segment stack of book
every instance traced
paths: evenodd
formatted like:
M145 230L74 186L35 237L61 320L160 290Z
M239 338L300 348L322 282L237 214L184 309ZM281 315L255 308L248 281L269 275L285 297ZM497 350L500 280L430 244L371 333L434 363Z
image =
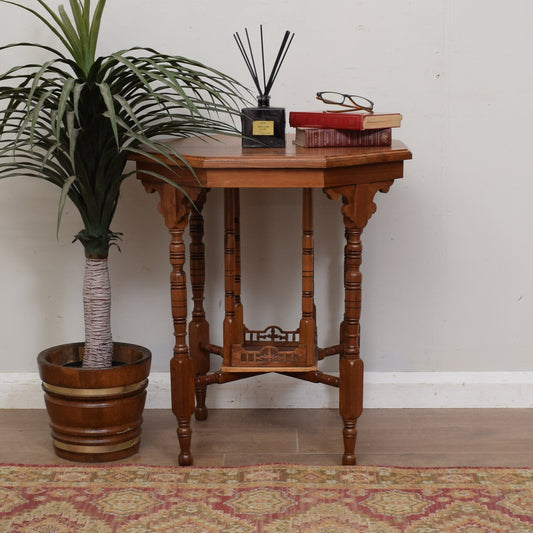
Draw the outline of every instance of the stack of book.
M309 148L315 147L364 146L390 146L392 141L392 128L400 127L402 116L398 113L352 112L343 113L327 112L289 112L289 125L296 128L295 144L301 146Z

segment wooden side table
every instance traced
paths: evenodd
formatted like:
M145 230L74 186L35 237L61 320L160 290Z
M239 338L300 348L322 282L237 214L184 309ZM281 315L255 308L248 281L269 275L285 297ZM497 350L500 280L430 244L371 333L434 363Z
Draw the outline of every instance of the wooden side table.
M400 141L394 141L391 147L306 149L294 145L289 135L286 148L242 149L240 139L227 137L175 141L177 150L196 171L196 178L186 169L172 161L136 157L138 175L148 192L158 192L160 198L159 209L170 232L171 299L175 344L171 367L172 407L178 423L177 433L181 450L179 465L192 465L190 420L194 411L197 419L207 419L205 400L207 385L234 381L266 372L277 372L296 378L339 388L339 409L343 422L344 453L342 464L355 465L356 422L362 411L363 363L359 356L359 321L361 310L361 291L362 231L375 210L374 197L378 191L387 192L395 179L403 177L403 162L413 156ZM299 329L286 332L277 326L269 326L260 331L249 330L244 323L241 298L239 188L302 188L303 217L302 224L302 293ZM344 282L345 306L338 345L321 348L317 346L314 294L313 253L312 191L320 188L333 200L341 198L346 241ZM208 191L213 188L224 188L224 242L225 316L223 324L223 346L210 344L209 325L203 308L205 272L202 211ZM186 274L184 268L187 253L182 236L188 224L190 229L190 277L193 305L191 322L187 324ZM322 373L317 366L318 360L340 353L339 377ZM223 358L220 371L210 372L210 352ZM180 185L181 190L153 176L154 171Z

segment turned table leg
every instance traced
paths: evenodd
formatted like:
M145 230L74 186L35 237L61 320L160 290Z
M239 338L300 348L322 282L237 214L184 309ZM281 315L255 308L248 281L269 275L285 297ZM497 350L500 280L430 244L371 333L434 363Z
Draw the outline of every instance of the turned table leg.
M195 376L204 376L210 371L210 354L200 346L209 344L209 324L206 319L204 306L205 276L205 246L203 242L204 230L204 222L202 214L202 210L205 203L207 191L205 189L199 196L190 214L189 228L191 240L189 249L190 265L190 277L193 305L191 322L189 324L189 340L190 354L193 361L194 372ZM194 412L197 420L207 420L208 413L206 405L206 397L207 385L203 382L195 381L196 406Z
M362 277L360 270L362 259L362 246L361 237L363 229L376 209L373 199L377 191L387 192L391 185L391 181L325 189L326 194L333 200L341 196L343 204L342 211L346 238L344 276L345 304L344 318L340 328L341 335L340 343L343 347L339 364L339 411L344 423L343 435L344 443L344 452L342 460L343 465L356 465L355 447L357 432L356 425L363 408L363 365L359 351Z
M306 349L306 364L311 367L315 362L316 328L316 312L314 302L314 253L313 230L313 205L312 196L313 192L311 188L304 188L302 192L302 291L301 308L302 312L299 326L300 344L305 345Z
M159 208L171 236L170 249L170 261L172 269L170 277L171 306L175 340L173 356L170 362L170 369L172 404L172 410L178 422L177 434L180 447L179 464L183 466L193 465L193 458L190 450L192 434L190 424L190 420L194 410L194 369L187 342L187 301L186 278L184 267L186 259L186 249L183 239L183 235L188 223L191 209L191 202L197 203L201 200L203 192L201 188L184 187L179 189L161 181L145 185L149 192L157 191L160 197Z
M356 464L355 447L357 433L356 422L362 411L363 373L363 363L359 356L359 322L361 311L361 273L359 269L362 257L361 230L357 228L346 228L347 243L346 247L344 284L345 290L345 310L342 331L343 338L339 342L345 346L339 362L340 379L339 386L340 390L339 405L339 410L344 422L343 436L345 449L342 462L346 465Z
M244 345L244 315L243 306L241 298L241 246L240 223L240 189L234 189L234 230L235 240L234 289L235 311L235 315L238 326L238 332L239 336L237 340L238 344Z
M225 315L223 325L223 363L226 367L231 365L232 351L232 346L243 342L242 307L240 300L240 253L239 216L238 212L239 204L239 189L229 188L224 190L224 274L225 296Z
M186 218L180 227L171 228L170 261L172 266L171 279L171 301L175 340L174 355L171 361L170 370L172 397L172 409L177 419L178 425L177 433L181 451L179 458L179 465L192 465L192 456L190 452L191 436L190 421L194 405L193 389L194 385L194 374L192 362L189 353L186 338L187 310L186 277L184 269L185 257L185 246L183 240L183 232L186 225Z

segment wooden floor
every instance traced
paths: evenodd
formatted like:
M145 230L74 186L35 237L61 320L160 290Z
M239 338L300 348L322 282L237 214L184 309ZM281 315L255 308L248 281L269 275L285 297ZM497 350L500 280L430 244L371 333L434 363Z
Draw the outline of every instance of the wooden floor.
M358 424L357 458L359 465L422 466L533 466L533 409L439 409L366 409ZM201 422L193 421L193 450L195 466L227 466L266 463L287 463L331 465L340 464L342 452L342 423L336 410L295 409L291 410L211 410L207 421ZM49 435L47 413L40 410L0 410L0 463L36 464L69 463L54 456ZM178 453L175 418L169 410L145 410L141 452L121 462L143 464L176 465Z

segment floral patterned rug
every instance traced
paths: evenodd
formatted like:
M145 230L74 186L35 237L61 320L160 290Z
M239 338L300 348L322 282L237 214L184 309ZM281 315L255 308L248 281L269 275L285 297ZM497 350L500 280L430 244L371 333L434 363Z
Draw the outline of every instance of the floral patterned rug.
M351 467L323 467L288 465L273 465L233 468L189 468L129 465L109 466L34 466L0 465L0 532L53 533L89 532L94 533L118 532L129 533L163 532L196 533L278 533L282 532L333 533L374 532L378 533L483 532L533 533L533 469L487 468L398 468L361 466Z

